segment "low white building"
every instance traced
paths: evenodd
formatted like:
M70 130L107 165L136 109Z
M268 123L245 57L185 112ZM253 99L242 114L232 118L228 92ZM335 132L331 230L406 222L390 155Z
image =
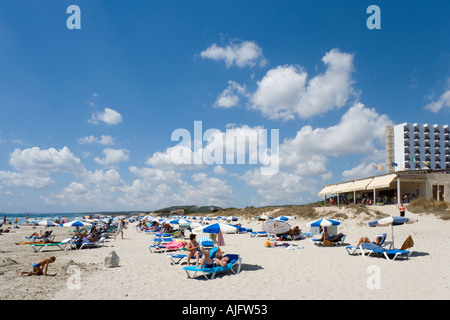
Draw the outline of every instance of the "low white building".
M324 197L324 202L329 197L334 197L338 205L343 202L350 203L358 203L365 199L371 199L371 203L399 203L405 200L409 201L416 198L433 199L440 201L450 202L450 170L405 170L361 179L346 181L334 184L325 185L318 195Z

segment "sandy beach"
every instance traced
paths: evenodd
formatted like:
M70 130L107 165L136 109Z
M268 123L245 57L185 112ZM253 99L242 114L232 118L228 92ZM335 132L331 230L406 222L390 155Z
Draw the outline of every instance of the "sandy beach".
M239 254L242 259L241 273L235 275L230 272L221 273L213 280L207 281L203 278L189 279L180 265L171 265L165 253L151 253L149 247L151 236L136 230L135 223L130 223L124 233L124 239L110 237L102 248L62 251L53 247L44 252L36 253L29 245L15 245L33 232L41 229L24 226L0 237L0 300L47 299L75 300L94 299L105 300L130 299L187 300L229 300L265 300L332 299L346 300L359 299L450 299L450 252L449 221L444 221L432 215L407 213L407 217L418 218L417 223L394 227L395 247L399 248L410 234L415 242L410 258L392 261L379 257L365 257L348 255L345 246L323 247L316 246L308 239L291 241L295 249L263 247L267 238L257 237L253 238L246 234L224 234L225 244L222 248L225 253ZM355 245L361 235L372 239L378 232L387 232L389 241L392 235L390 227L368 227L368 219L352 218L351 212L345 212L349 218L343 220L338 231L346 234L345 245ZM33 261L54 255L57 261L49 266L49 276L20 276L20 271L31 271ZM120 258L120 266L115 268L105 268L104 258L113 250ZM260 231L262 223L241 218L242 226ZM397 206L388 205L375 208L385 214L398 215ZM308 233L307 220L297 219L288 221L292 227L298 226ZM67 237L68 228L53 228L57 241ZM331 208L316 208L326 214ZM336 211L350 211L343 207L332 209ZM376 275L378 287L372 284Z

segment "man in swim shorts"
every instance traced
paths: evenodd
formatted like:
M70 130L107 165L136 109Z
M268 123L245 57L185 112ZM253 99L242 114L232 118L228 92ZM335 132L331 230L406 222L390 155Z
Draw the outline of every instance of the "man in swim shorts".
M42 275L47 276L48 265L51 263L52 263L57 259L53 256L51 257L42 259L36 263L33 263L32 268L33 266L33 271L29 272L22 272L21 275L25 275L29 276L36 275Z

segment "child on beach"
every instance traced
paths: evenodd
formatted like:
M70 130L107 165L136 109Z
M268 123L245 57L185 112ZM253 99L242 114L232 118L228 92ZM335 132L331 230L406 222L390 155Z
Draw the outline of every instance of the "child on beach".
M22 277L24 275L30 276L35 275L42 275L47 276L48 265L51 263L52 263L57 259L53 256L51 257L42 259L36 263L33 263L33 271L29 272L23 272L21 273Z

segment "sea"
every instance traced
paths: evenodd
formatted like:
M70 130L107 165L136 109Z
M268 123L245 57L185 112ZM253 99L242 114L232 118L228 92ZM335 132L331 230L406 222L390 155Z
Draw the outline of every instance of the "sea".
M5 216L6 218L6 223L18 224L19 225L27 223L27 214L28 216L28 223L32 223L34 221L38 221L42 220L47 219L54 222L56 220L64 221L65 220L71 221L77 219L83 219L83 217L89 216L89 213L18 213L14 214L8 213L0 213L0 224L4 223ZM118 214L116 213L92 213L92 217L110 217ZM17 223L15 223L16 217L17 219Z

